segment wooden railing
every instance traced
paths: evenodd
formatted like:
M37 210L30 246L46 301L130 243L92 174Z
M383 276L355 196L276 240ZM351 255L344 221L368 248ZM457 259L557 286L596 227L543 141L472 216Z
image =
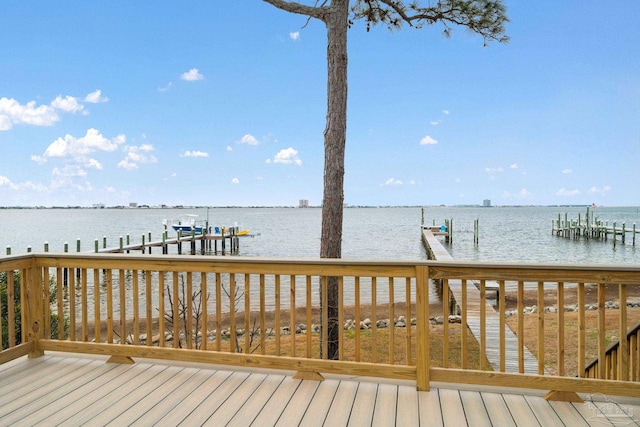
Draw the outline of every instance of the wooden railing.
M640 381L640 322L627 332L625 339L627 344L622 346L622 339L616 342L608 347L605 353L604 363L605 369L605 375L607 379L613 379L618 380L623 379L627 379L631 381ZM590 378L597 378L601 363L599 358L595 358L585 369L585 377ZM621 351L626 351L625 357L631 362L627 364L627 369L623 371L623 368L618 366L618 362L623 359Z
M0 363L25 354L35 358L48 350L109 355L123 361L137 357L167 359L292 370L308 376L320 372L416 380L417 388L428 391L430 381L434 381L640 396L640 385L629 378L610 380L602 367L593 378L584 378L585 361L604 356L611 334L623 336L638 310L626 306L628 290L635 291L640 281L640 266L588 266L478 263L426 261L312 260L108 254L30 254L0 258L0 268L19 288L2 305L2 321L8 325ZM329 277L337 277L339 325L338 360L327 360L327 323L326 284ZM525 314L525 299L532 294L539 307L564 307L570 293L577 301L575 313L544 313ZM638 373L638 353L618 352L619 368ZM488 284L496 281L499 299L496 313L487 303ZM606 303L614 290L621 309L608 312ZM526 353L530 351L536 358L536 373L526 370ZM479 311L473 311L471 284L478 283ZM451 311L449 301L459 287L463 292L456 302L460 313ZM596 311L585 307L595 288ZM429 281L443 283L441 295ZM474 321L478 326L475 339L471 332ZM515 345L509 337L512 329L517 337ZM445 319L441 326L429 317ZM507 302L514 301L515 309L509 309Z

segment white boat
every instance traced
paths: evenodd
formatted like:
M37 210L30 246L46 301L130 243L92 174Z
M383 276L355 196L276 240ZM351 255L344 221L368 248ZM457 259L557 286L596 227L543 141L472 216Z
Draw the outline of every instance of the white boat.
M192 214L184 214L179 221L173 223L171 226L176 232L180 231L183 233L191 233L193 230L196 233L201 233L205 226L200 222L198 222L198 215Z

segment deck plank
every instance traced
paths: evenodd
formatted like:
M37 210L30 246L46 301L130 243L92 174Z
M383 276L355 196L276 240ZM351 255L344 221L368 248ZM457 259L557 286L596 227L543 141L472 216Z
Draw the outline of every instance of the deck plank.
M347 425L355 399L358 386L358 382L344 381L340 381L339 385L326 418L323 424L329 427L336 426L342 426Z
M171 374L164 383L154 389L151 393L139 395L140 400L136 401L131 400L131 405L120 414L107 423L107 425L120 426L136 419L135 414L142 414L152 412L154 407L166 397L172 391L178 389L187 381L193 377L194 373L194 369L183 369L176 371L170 371L166 373Z
M202 415L209 417L201 423L191 425L211 425L215 426L226 425L232 418L240 413L242 408L252 395L264 382L267 377L267 374L256 374L251 376L241 383L228 397L224 404L213 411L205 408L206 413Z
M493 425L503 427L517 426L512 416L502 395L498 393L494 393L482 392L481 395L486 407L488 415Z
M168 409L167 413L158 420L158 425L177 425L182 421L205 399L235 374L230 371L217 371L210 376L203 382L191 390L184 398L181 404L175 406ZM147 425L146 420L141 418L134 425L139 426L143 426Z
M460 393L458 390L448 389L439 389L438 391L440 399L440 404L444 426L453 426L451 427L468 425L467 418L466 418Z
M285 427L295 425L299 425L304 416L309 405L314 396L319 385L319 381L306 380L308 381L302 381L296 392L286 407L276 425L278 426Z
M473 426L491 426L492 424L483 400L481 395L476 392L461 390L460 395L465 414L467 420L472 420Z
M259 426L271 426L275 425L289 402L299 386L302 380L293 379L292 377L285 377L285 378L267 402L263 409L252 423L252 425Z
M565 425L569 426L574 427L588 426L589 424L581 414L575 410L575 408L571 402L566 402L550 401L549 404L554 410Z
M225 380L220 386L216 388L202 400L201 400L197 406L190 411L184 419L180 421L177 425L183 425L188 426L201 425L210 417L211 413L215 412L244 381L249 377L249 373L234 373Z
M433 427L441 427L444 425L442 415L442 410L440 404L440 397L438 389L433 388L428 392L418 392L420 425L423 425Z
M553 408L543 397L539 396L524 396L527 402L531 408L539 422L542 426L551 425L562 425L562 422Z
M362 426L371 426L372 423L375 404L377 397L378 385L374 383L364 382L360 382L358 387L348 423L347 425L351 427Z
M521 395L505 394L504 397L507 406L518 426L529 427L539 426L541 425L538 420L533 411L528 404L524 396Z
M391 384L379 384L377 395L375 401L375 407L373 413L373 420L371 425L375 427L383 427L397 424L396 423L398 395L398 386Z
M56 372L56 375L48 378L44 375L39 378L31 380L19 387L8 385L3 386L1 390L11 390L11 393L3 393L1 403L3 410L0 419L0 423L9 423L21 416L20 414L26 415L34 412L47 405L56 398L63 398L65 395L62 390L69 390L69 382L68 375L72 370L74 374L80 375L84 375L89 373L97 367L98 361L97 364L88 363L74 367L70 365ZM24 409L22 405L25 400L29 402L29 406Z
M227 427L243 427L250 424L259 414L266 403L285 378L283 375L269 375L256 390L255 392L246 403L241 412L236 414L228 423Z
M397 412L395 424L399 426L416 426L420 424L419 413L418 393L414 387L401 385L398 389L397 404Z
M97 390L105 384L116 384L118 378L128 372L133 375L127 376L127 380L133 378L136 374L132 372L129 366L119 365L109 365L105 364L98 367L89 374L84 376L79 376L74 379L69 378L69 382L67 386L61 389L67 395L76 396L73 398L62 399L55 394L48 395L49 400L46 405L37 410L30 406L31 402L24 409L29 412L29 416L24 418L25 422L31 425L53 425L62 422L84 407L80 401L92 398L96 400L100 398L102 390Z
M305 414L300 423L300 427L319 427L323 425L338 389L341 381L334 379L326 379L320 383L307 409Z
M166 379L160 374L167 369L167 366L157 365L151 365L140 374L131 380L120 383L113 382L100 388L109 388L108 392L102 394L100 398L63 422L61 426L76 426L81 425L86 426L101 425L118 415L123 409L123 403L128 402L129 399L122 401L122 396L137 399L136 393L141 393L140 389L151 390ZM97 418L96 414L101 414Z

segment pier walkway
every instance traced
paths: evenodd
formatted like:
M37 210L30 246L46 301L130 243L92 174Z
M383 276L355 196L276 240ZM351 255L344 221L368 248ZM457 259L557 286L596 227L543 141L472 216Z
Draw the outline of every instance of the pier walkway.
M486 356L494 371L500 371L500 319L499 314L485 299L486 345ZM480 291L474 282L466 281L467 297L467 324L477 341L480 342L481 332L481 300ZM505 340L505 372L519 372L518 362L519 358L518 351L518 339L514 332L505 324L504 328ZM423 243L431 259L440 260L453 260L453 258L440 242L430 227L423 227L422 232ZM524 372L530 374L538 374L538 359L524 346ZM456 302L461 306L463 284L461 280L448 280L449 288Z

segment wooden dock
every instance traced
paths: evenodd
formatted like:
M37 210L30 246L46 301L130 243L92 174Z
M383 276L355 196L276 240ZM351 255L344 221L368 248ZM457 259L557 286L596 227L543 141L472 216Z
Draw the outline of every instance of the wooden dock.
M500 315L486 299L484 308L486 329L486 344L485 351L487 359L495 371L500 371ZM467 306L467 324L477 341L480 342L481 336L481 296L478 283L466 281ZM518 362L519 358L518 348L519 344L517 336L508 326L504 324L505 350L505 372L519 372ZM423 243L431 259L440 260L454 260L429 227L422 227L422 234ZM538 359L524 346L524 372L530 374L538 374ZM463 282L459 280L448 280L450 292L458 305L462 306L462 294Z
M602 221L592 215L594 214L587 208L585 217L578 215L577 219L569 219L567 213L564 214L564 219L560 213L557 219L552 221L552 234L561 237L576 239L580 238L606 241L611 239L615 246L619 238L622 244L627 244L627 237L631 237L631 242L635 247L636 241L636 234L640 234L640 228L637 228L635 222L629 226L625 223L614 222L610 225L608 221Z

